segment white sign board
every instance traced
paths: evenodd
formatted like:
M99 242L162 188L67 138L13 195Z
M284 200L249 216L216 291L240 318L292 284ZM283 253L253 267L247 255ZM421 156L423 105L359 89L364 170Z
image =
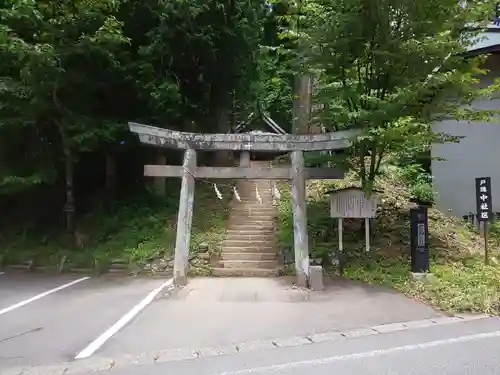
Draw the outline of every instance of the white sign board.
M332 192L330 197L331 201L331 217L336 218L371 218L375 217L378 203L378 198L376 195L372 194L370 198L366 199L363 190L356 188L350 188L333 192Z

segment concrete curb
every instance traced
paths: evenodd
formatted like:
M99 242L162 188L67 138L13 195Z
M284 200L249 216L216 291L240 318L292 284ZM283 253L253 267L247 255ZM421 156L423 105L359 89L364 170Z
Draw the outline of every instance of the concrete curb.
M246 342L236 344L220 346L199 348L184 348L163 350L127 355L123 355L113 358L107 358L93 357L86 359L46 366L5 368L0 368L0 374L5 375L66 375L108 371L113 372L113 370L132 366L149 365L168 362L190 360L199 358L226 355L231 355L248 352L272 350L278 348L299 346L353 339L373 335L431 327L489 318L492 316L481 314L458 314L450 317L446 316L414 321L387 324L344 331L335 331L285 338ZM166 292L170 294L175 292L179 288L172 287Z

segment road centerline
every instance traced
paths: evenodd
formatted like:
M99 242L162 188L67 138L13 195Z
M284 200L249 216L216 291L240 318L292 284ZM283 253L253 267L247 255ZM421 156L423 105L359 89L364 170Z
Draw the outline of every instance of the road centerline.
M151 303L158 294L166 288L172 287L173 283L173 279L169 279L153 290L142 300L124 315L115 323L80 352L74 359L83 359L89 357L114 335L124 327L147 306Z
M87 276L70 282L55 288L51 289L27 299L19 302L0 310L0 316L9 312L16 309L38 300L42 298L79 283L91 278Z

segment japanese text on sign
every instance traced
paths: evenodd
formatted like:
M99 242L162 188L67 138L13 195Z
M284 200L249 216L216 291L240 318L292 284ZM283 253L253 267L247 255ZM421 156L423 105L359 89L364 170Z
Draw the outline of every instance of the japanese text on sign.
M487 221L491 216L492 211L491 192L491 177L482 177L480 178L476 178L476 195L477 209L478 221Z

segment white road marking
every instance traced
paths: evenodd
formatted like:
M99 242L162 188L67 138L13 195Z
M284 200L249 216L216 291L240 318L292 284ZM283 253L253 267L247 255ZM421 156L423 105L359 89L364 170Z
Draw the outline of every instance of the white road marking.
M89 357L97 350L108 340L126 325L148 305L152 302L157 295L165 288L172 286L173 282L173 279L169 279L157 288L152 291L141 301L101 335L80 352L74 359L81 359Z
M483 333L442 340L409 345L384 349L335 356L287 363L283 364L251 368L239 370L218 373L213 375L241 375L265 373L281 373L285 371L300 368L322 365L350 360L368 358L391 354L399 352L407 352L421 349L425 349L434 347L473 341L490 338L500 337L500 331Z
M86 280L91 277L84 277L79 279L78 279L50 290L44 292L34 296L26 300L17 303L1 310L0 311L0 315L5 314L13 310L26 305L37 300L71 286Z
M5 274L4 273L4 272L0 272L0 276Z

